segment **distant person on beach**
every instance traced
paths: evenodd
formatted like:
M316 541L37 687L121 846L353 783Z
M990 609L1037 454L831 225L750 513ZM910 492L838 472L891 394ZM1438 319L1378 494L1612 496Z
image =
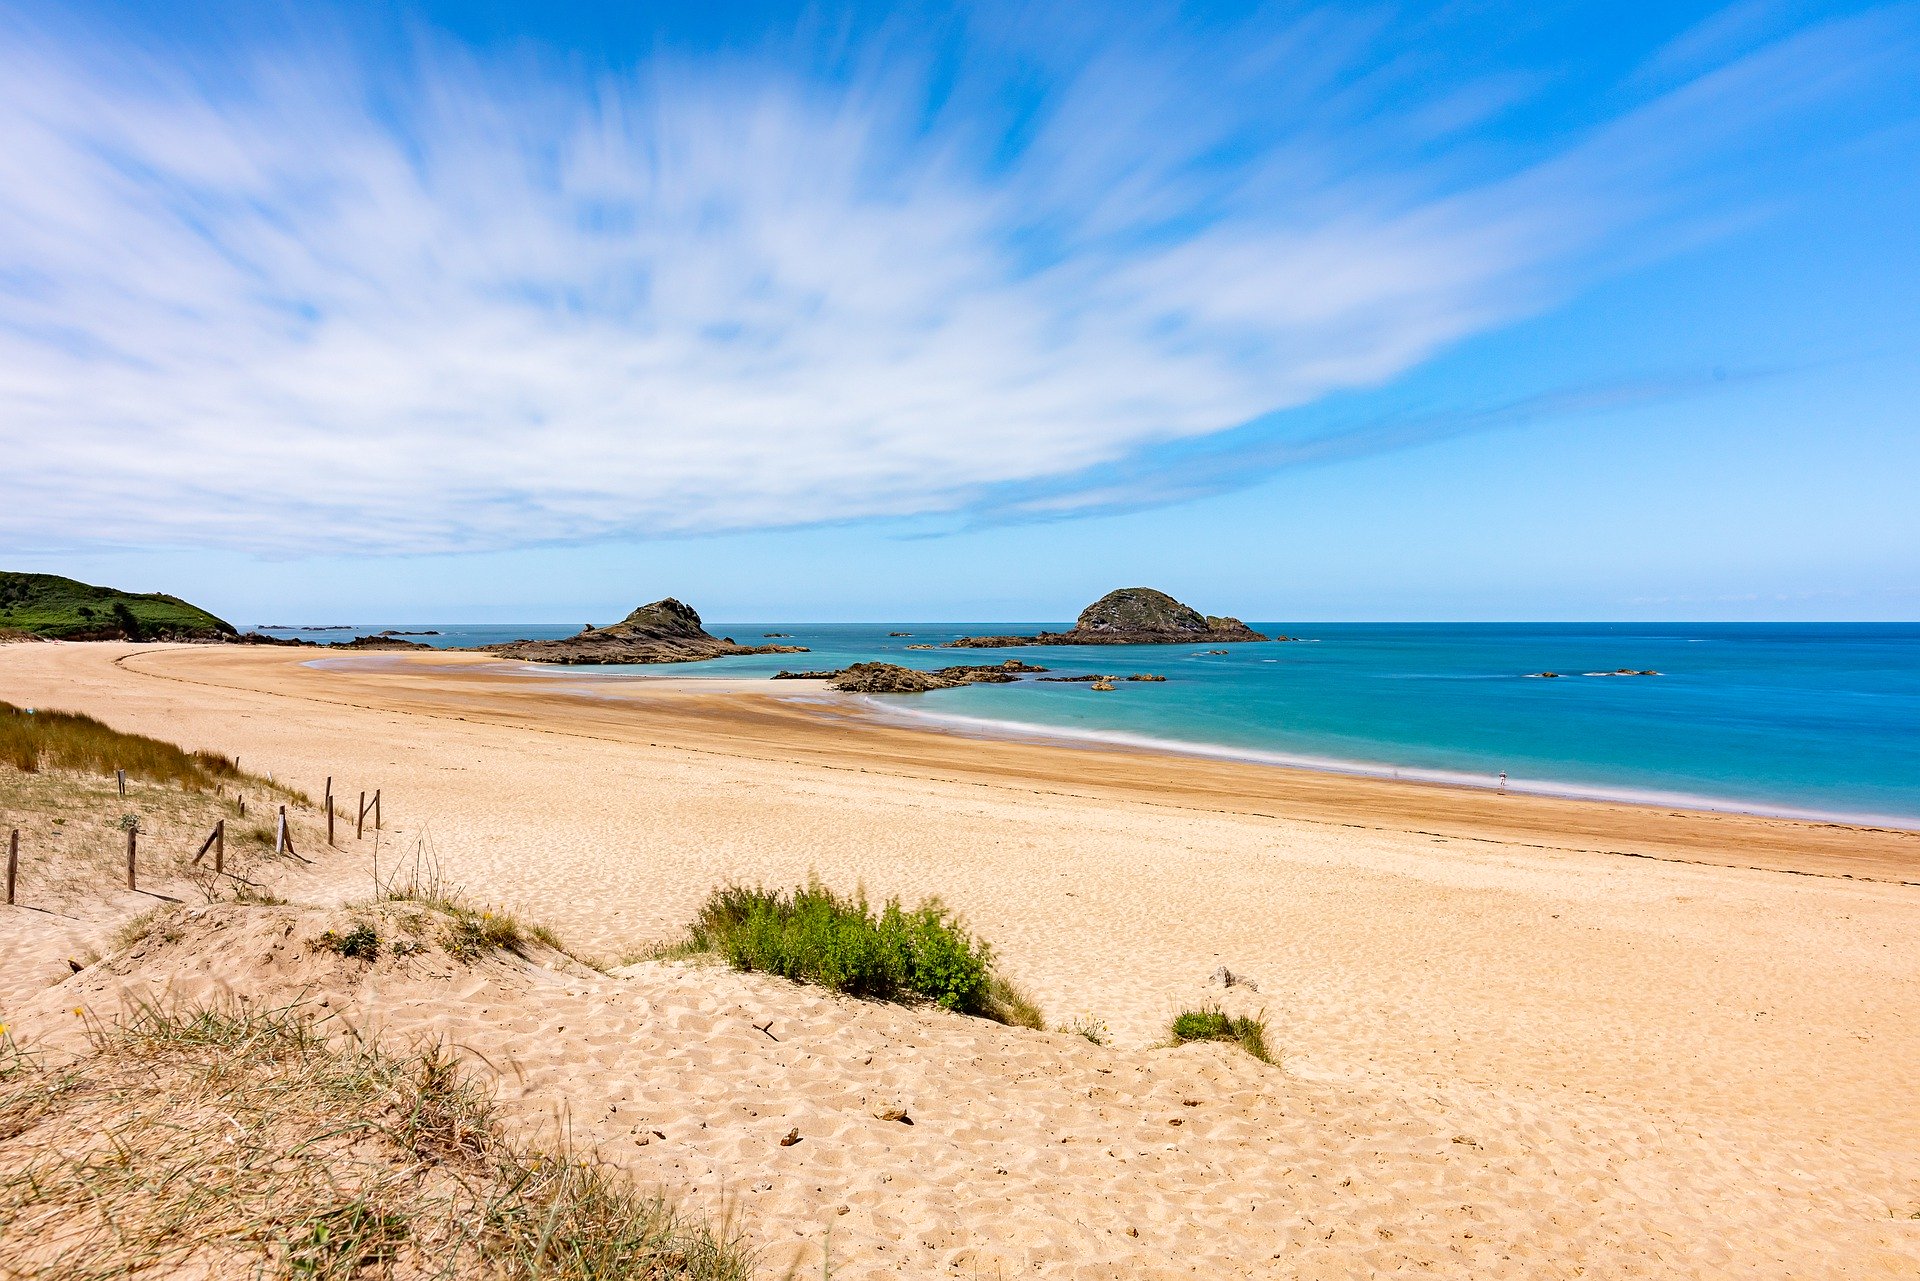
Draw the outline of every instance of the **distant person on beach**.
M1507 772L1501 771L1498 776L1499 790L1504 793L1507 781Z

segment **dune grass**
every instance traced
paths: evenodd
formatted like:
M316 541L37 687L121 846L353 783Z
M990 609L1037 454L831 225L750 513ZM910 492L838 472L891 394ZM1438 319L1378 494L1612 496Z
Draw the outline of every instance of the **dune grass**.
M527 924L506 910L478 907L468 900L461 888L447 880L433 851L423 843L414 853L410 862L392 869L383 880L376 871L374 896L369 903L412 903L429 909L444 919L441 941L448 954L469 965L489 952L503 950L525 957L530 944L539 944L602 973L608 967L601 961L568 948L556 932L544 924Z
M714 891L700 909L678 953L717 953L736 969L769 973L871 999L922 998L949 1009L1019 1026L1044 1027L1038 1007L1005 978L994 973L990 945L973 937L937 899L931 897L909 911L891 898L876 915L862 894L843 897L815 882L789 892L731 886Z
M507 1139L495 1104L440 1047L400 1056L326 1035L301 1006L270 1010L140 1007L123 1024L95 1029L93 1054L54 1070L0 1044L0 1252L11 1275L54 1275L79 1281L138 1275L503 1278L745 1281L754 1262L737 1238L634 1189L615 1171L571 1152L535 1152Z
M1246 1052L1262 1062L1270 1063L1274 1061L1266 1044L1264 1019L1253 1017L1231 1017L1217 1007L1183 1011L1172 1020L1169 1037L1174 1045L1197 1041L1229 1041L1238 1043Z
M1095 1045L1105 1046L1111 1042L1111 1035L1105 1020L1088 1013L1076 1017L1059 1028L1061 1032L1081 1037Z
M258 787L267 787L304 802L301 794L243 773L231 758L217 753L187 750L162 740L119 731L88 715L45 709L28 710L0 700L0 762L26 773L61 769L108 776L121 769L132 779L176 786L189 791L203 791L243 782Z

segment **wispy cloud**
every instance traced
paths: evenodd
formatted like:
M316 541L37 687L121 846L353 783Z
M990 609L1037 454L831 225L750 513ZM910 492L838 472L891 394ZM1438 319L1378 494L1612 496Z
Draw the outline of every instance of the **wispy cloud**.
M1205 437L1147 448L1123 461L1064 476L1005 486L978 502L969 518L976 524L1032 523L1077 515L1131 511L1204 497L1251 486L1281 470L1329 464L1433 444L1461 436L1520 428L1548 422L1564 423L1627 409L1703 395L1731 380L1723 371L1673 374L1565 388L1467 408L1376 416L1307 434L1289 429L1284 415L1275 415ZM1765 377L1765 373L1741 373L1739 383Z
M277 42L191 62L9 25L0 91L0 540L17 547L156 542L293 554L309 548L421 552L972 511L1045 489L1051 511L1110 506L1119 469L1344 389L1371 385L1560 294L1620 233L1673 213L1689 164L1877 55L1874 22L1836 23L1743 53L1527 163L1474 173L1445 155L1449 138L1520 92L1511 79L1442 84L1416 97L1378 72L1379 31L1349 20L1315 18L1233 35L1234 55L1173 40L1082 40L1016 109L994 73L889 46L826 75L779 56L655 56L626 72L589 78L533 56L480 54L423 34L404 58L374 58L353 41ZM1267 443L1261 466L1326 455L1327 445Z

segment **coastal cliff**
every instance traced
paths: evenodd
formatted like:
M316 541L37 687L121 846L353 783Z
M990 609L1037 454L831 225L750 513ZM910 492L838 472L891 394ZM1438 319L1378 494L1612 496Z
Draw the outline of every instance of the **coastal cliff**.
M697 611L672 597L636 608L623 621L597 630L590 625L574 636L559 640L521 641L481 647L486 652L536 662L559 664L650 664L688 662L736 655L808 652L804 647L782 645L742 646L730 638L716 638L705 630Z
M1238 618L1204 615L1164 593L1150 588L1124 588L1109 593L1083 610L1071 631L1023 636L992 636L962 637L947 643L949 648L993 648L1032 645L1227 643L1267 641L1272 638L1252 630Z

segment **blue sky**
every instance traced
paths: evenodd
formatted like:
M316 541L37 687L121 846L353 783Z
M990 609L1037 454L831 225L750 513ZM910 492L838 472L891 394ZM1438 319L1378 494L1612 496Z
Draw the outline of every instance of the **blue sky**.
M720 619L1063 619L1110 586L1151 583L1214 611L1265 619L1920 618L1920 11L1912 5L851 6L230 5L0 4L0 564L185 595L241 622L602 620L669 593Z

